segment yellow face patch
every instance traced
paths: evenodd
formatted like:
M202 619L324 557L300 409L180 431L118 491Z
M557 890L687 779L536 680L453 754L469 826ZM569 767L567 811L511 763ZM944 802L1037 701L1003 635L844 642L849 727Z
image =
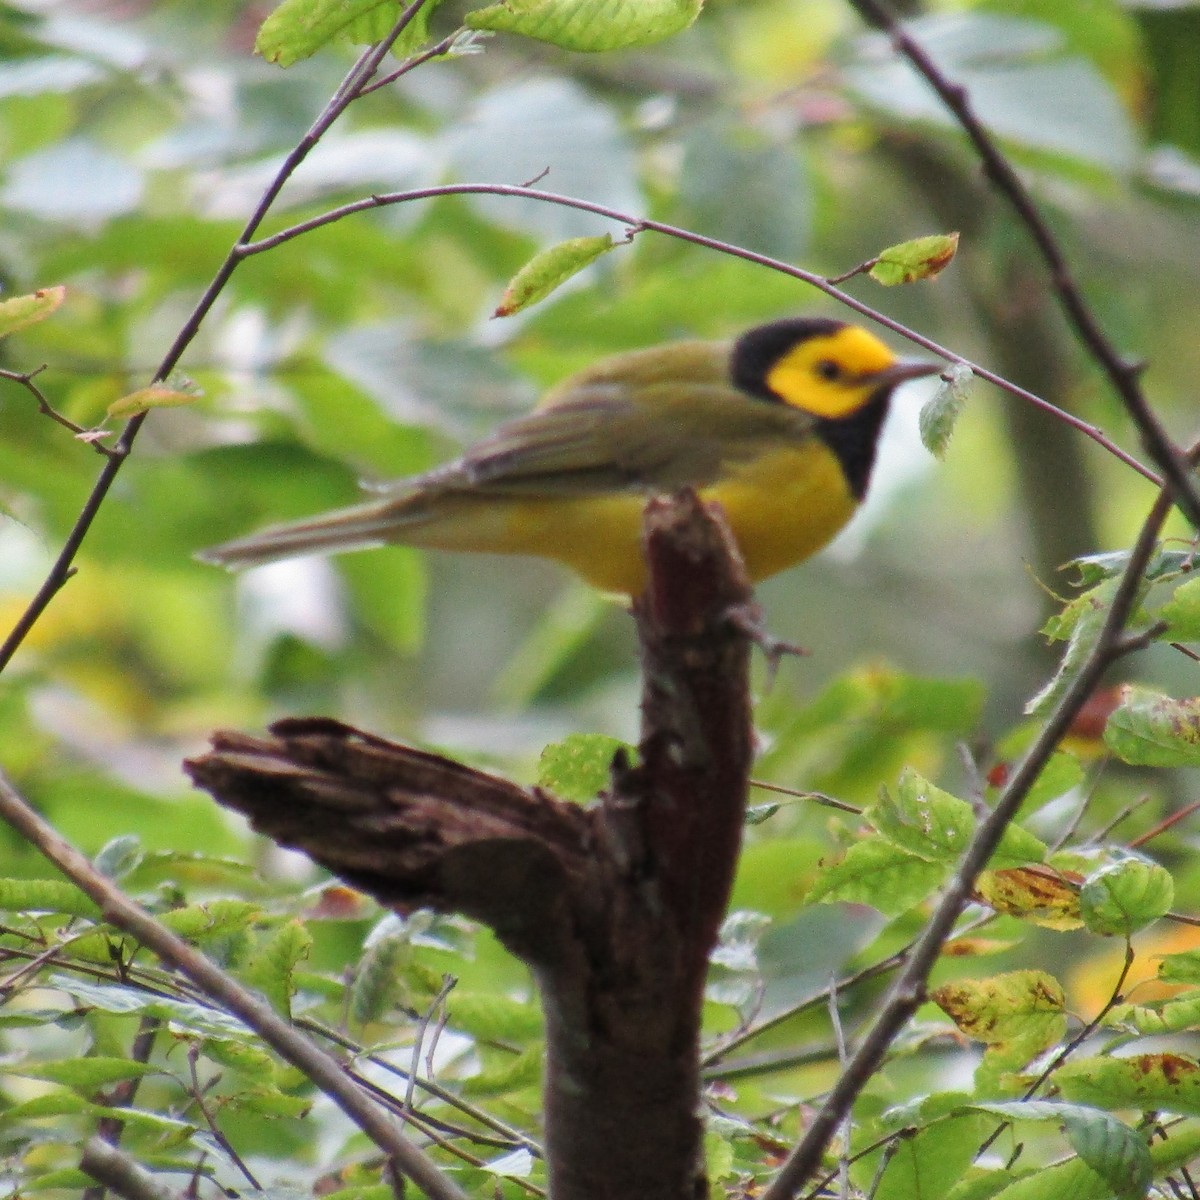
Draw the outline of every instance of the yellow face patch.
M831 334L804 339L781 357L767 372L765 381L770 390L785 402L819 417L834 419L847 417L867 403L876 388L875 376L896 363L895 355L883 342L864 329L848 326Z

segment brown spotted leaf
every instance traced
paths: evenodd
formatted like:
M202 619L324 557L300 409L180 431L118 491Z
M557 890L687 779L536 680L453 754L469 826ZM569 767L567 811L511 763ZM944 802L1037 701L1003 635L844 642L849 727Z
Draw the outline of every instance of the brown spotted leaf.
M1054 868L1035 866L981 872L976 883L976 897L1000 913L1014 916L1044 927L1062 931L1079 928L1082 924L1079 901L1079 887L1082 879Z
M1028 970L1007 973L980 980L960 979L944 985L931 993L931 998L965 1035L988 1045L988 1058L993 1067L1012 1069L1022 1066L1062 1038L1066 1028L1065 999L1062 987L1053 977L1042 971Z
M1200 1064L1193 1058L1178 1053L1162 1052L1119 1057L1104 1056L1068 1061L1056 1072L1055 1079L1064 1098L1108 1110L1121 1109L1156 1110L1189 1115L1200 1115Z

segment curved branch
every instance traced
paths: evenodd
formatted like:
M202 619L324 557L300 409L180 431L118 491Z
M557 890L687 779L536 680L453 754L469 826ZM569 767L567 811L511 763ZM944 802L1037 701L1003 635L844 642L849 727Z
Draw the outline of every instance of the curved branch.
M375 208L444 196L479 194L528 199L587 212L626 226L632 235L642 231L651 231L774 270L812 286L853 311L951 363L964 365L977 377L1037 407L1091 439L1158 487L1163 482L1155 473L1108 438L1102 430L1003 377L963 357L849 294L825 277L781 260L664 222L632 216L606 205L524 185L468 183L441 185L395 193L381 193L346 204L258 240L240 244L235 252L243 258L270 250L287 241L357 213Z
M979 825L951 881L874 1022L802 1138L761 1200L793 1200L820 1165L825 1151L858 1095L884 1060L892 1042L923 1001L928 978L974 888L976 877L983 870L1045 765L1108 667L1125 651L1120 636L1137 600L1143 575L1155 549L1159 533L1173 505L1171 489L1163 487L1149 511L1115 593L1100 634L1092 650L1005 787L992 811Z
M412 0L386 38L362 53L314 124L281 165L238 238L177 335L154 374L152 382L163 381L176 366L244 256L238 250L252 238L288 179L331 125L364 89L395 41L429 0ZM73 562L138 435L149 413L141 412L129 420L116 444L105 452L107 459L47 576L0 647L0 673L4 670L50 603L74 572Z
M1191 469L1177 446L1170 439L1150 407L1139 383L1144 364L1124 358L1106 335L1075 278L1064 253L1019 175L975 112L966 88L951 81L880 0L849 0L865 22L886 32L896 50L901 53L933 88L974 146L989 179L1007 200L1030 235L1049 272L1051 286L1076 334L1106 375L1140 433L1146 449L1161 468L1180 508L1194 525L1200 526L1200 495Z
M342 1065L279 1017L266 1002L258 998L134 902L101 873L22 798L4 776L0 774L0 816L99 906L104 918L146 946L249 1026L283 1059L299 1069L343 1110L432 1200L466 1200L465 1196L418 1148L400 1134L392 1120L349 1078Z

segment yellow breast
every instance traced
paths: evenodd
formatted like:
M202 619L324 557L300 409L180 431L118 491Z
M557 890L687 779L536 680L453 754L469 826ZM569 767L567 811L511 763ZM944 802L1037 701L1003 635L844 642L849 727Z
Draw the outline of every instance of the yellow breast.
M505 501L489 500L486 513L474 504L468 520L435 523L423 536L412 536L412 542L444 548L536 555L561 561L598 589L635 595L643 590L647 578L640 545L644 496L613 496ZM736 475L702 490L701 495L722 505L753 581L758 581L802 561L823 547L845 524L857 508L836 459L824 444L816 439L778 448L744 465Z

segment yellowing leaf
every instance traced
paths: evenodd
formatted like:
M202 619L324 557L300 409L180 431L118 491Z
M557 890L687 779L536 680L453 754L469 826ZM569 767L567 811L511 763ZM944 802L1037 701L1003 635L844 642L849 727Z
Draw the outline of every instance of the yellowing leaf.
M1065 998L1061 984L1043 971L1029 970L1012 972L980 980L962 979L942 986L931 993L931 998L967 1036L984 1043L989 1047L989 1059L993 1068L1002 1064L1010 1069L1021 1066L1061 1039L1066 1029Z
M891 246L880 252L869 272L870 276L884 286L893 286L936 277L954 259L960 234L954 233L922 237Z
M127 418L154 408L181 406L191 403L198 398L199 393L166 388L160 385L154 385L131 393L112 402L105 412L109 418Z
M1082 921L1079 911L1079 886L1054 869L1039 866L1014 868L982 872L976 881L976 895L998 912L1027 920L1041 926L1062 931L1080 927Z
M578 52L599 52L647 45L681 32L693 23L701 11L703 0L502 0L502 2L468 13L465 21L470 28L515 33Z
M1200 1064L1194 1059L1180 1054L1166 1052L1135 1055L1126 1057L1104 1056L1068 1061L1056 1072L1055 1079L1063 1097L1109 1110L1127 1108L1145 1111L1157 1110L1192 1115L1200 1115Z
M37 290L30 294L12 298L0 303L0 338L45 319L61 306L66 294L66 287L56 286Z
M542 299L603 254L612 249L615 244L611 236L607 235L582 237L561 242L539 253L522 267L509 283L492 316L499 317L509 316Z

